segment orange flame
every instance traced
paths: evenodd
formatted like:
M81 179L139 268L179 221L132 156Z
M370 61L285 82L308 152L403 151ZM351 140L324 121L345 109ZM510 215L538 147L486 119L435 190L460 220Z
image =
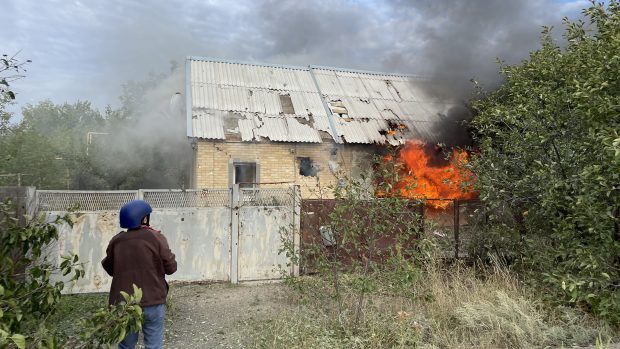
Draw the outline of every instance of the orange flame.
M463 150L453 149L449 162L445 160L440 148L430 146L419 140L409 140L399 154L399 160L407 167L394 188L402 196L419 199L474 199L477 195L471 186L473 175L461 166L468 162L468 153ZM445 209L452 203L448 200L429 200L426 205L438 209ZM386 157L385 161L391 161L391 157Z

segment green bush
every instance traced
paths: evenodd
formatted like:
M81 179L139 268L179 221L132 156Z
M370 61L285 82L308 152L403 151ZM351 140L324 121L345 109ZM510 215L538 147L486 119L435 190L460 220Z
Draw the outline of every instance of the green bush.
M617 0L611 0L607 6L593 3L584 13L588 23L566 21L566 45L562 46L553 42L549 28L543 32L542 47L519 65L500 67L506 82L497 90L472 103L476 114L471 124L479 150L469 164L476 175L481 198L491 210L509 213L509 219L491 221L490 224L505 224L509 236L515 236L524 247L514 252L519 254L519 265L529 278L551 293L554 301L586 308L616 324L620 322L620 53L620 6Z

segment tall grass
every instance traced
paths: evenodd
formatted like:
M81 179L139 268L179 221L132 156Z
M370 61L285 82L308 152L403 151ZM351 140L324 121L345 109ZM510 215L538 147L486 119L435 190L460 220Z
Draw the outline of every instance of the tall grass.
M592 318L584 312L571 308L552 308L542 303L536 295L521 285L505 267L496 263L491 267L478 268L459 265L448 266L437 264L427 266L415 287L416 291L405 297L395 295L380 289L369 297L364 309L361 327L355 332L348 330L347 324L349 313L345 311L338 316L335 303L330 294L328 281L313 276L293 280L294 290L292 294L300 299L293 312L284 313L269 323L253 323L256 334L249 346L259 348L478 348L482 349L568 347L576 345L594 345L599 336L605 341L618 339L618 332L602 322ZM344 297L346 310L349 298Z

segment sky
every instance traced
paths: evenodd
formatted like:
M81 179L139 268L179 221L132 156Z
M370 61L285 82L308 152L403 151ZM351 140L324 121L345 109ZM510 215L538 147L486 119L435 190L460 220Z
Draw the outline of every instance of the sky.
M13 89L17 94L17 103L11 108L17 115L21 106L49 99L56 103L89 101L100 110L107 105L118 106L123 84L131 80L141 80L151 74L168 72L173 60L182 67L186 56L199 56L242 61L295 65L322 65L354 69L393 72L442 77L450 82L450 93L458 94L472 77L491 86L498 81L496 57L510 63L517 63L538 47L542 25L554 25L560 38L563 17L576 18L588 3L584 0L389 0L278 1L264 0L219 1L215 0L88 0L80 1L58 0L0 0L0 53L16 54L19 60L32 60L23 79L14 82Z

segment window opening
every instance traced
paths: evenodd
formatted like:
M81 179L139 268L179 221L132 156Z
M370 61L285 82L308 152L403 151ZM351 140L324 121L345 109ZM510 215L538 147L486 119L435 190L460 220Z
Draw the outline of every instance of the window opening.
M299 159L298 157L299 163L299 174L303 176L311 177L315 177L317 174L317 169L312 160L308 157L300 157Z
M239 184L239 188L254 188L257 181L257 170L256 163L252 162L234 162L234 184Z

